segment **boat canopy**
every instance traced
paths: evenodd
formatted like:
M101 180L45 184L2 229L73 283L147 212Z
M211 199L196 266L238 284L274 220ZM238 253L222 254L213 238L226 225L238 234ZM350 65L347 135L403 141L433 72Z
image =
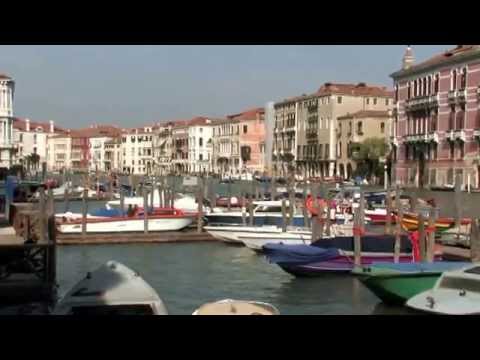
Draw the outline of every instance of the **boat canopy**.
M336 257L339 255L339 251L334 248L326 249L304 245L295 245L273 244L264 244L263 249L265 254L269 262L279 264L298 265L325 261Z

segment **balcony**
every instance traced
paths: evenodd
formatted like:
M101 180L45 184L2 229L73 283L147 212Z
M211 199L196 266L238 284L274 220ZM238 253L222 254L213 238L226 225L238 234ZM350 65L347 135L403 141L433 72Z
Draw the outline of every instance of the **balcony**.
M453 142L454 140L455 142L455 131L453 130L450 130L446 131L446 139Z
M439 94L434 94L436 95L430 95L429 98L429 105L432 107L437 107L439 103Z
M457 95L457 91L455 90L450 90L448 93L448 103L451 104L455 104Z
M423 108L429 105L430 97L428 96L418 96L413 98L406 101L406 108L409 110L415 110L421 108Z
M480 100L480 86L478 87L477 88L476 92L477 96L477 99Z
M438 144L439 142L439 138L438 133L434 132L436 133L431 133L426 135L426 141L429 142L433 142Z
M458 140L465 142L466 140L466 134L464 130L455 130L454 133L454 137L457 141Z
M466 101L467 91L466 89L462 89L457 91L457 102L460 103L465 103Z
M476 129L478 130L474 130L473 135L475 138L480 139L480 130Z

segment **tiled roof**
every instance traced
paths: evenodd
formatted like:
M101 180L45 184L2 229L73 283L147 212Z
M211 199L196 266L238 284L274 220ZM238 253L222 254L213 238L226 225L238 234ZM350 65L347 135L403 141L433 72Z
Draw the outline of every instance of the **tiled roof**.
M413 65L407 69L403 69L391 74L391 77L395 77L412 73L433 67L441 65L445 63L452 62L459 60L464 57L478 53L480 58L480 45L459 45L452 49L447 50L441 54L437 54L430 58L426 60Z
M196 126L209 125L213 125L225 120L226 119L216 119L199 116L200 117L196 117L188 121L188 126Z
M355 117L356 118L383 118L388 117L390 116L389 111L373 110L361 110L351 114L347 114L339 117L336 119L350 119Z
M0 79L5 80L11 80L13 79L5 74L1 74L0 72Z
M61 135L55 136L53 137L62 137L83 138L106 137L117 137L122 133L122 129L109 125L100 125L92 127L80 129L71 129L65 130L65 133Z
M314 95L320 96L336 94L337 95L365 96L392 97L393 97L393 92L384 86L370 85L365 84L367 83L350 84L334 83L326 83L322 85Z
M254 120L257 118L257 114L264 114L265 112L264 108L258 107L256 108L250 109L237 114L229 115L227 115L227 118L231 119L246 120Z
M50 129L50 124L47 122L39 122L31 121L30 119L30 131L36 131L34 130L38 128L42 128L43 132L49 133ZM13 123L13 128L14 128L21 131L26 131L26 119L16 118L14 118ZM64 132L65 130L59 127L54 125L54 132Z

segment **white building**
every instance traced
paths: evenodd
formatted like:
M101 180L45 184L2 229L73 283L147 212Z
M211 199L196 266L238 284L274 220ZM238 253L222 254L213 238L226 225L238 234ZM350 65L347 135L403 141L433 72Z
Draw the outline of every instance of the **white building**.
M13 120L13 110L14 90L15 84L12 78L2 74L0 74L0 167L9 167L13 164L15 147L14 148L13 126L12 128Z
M72 139L69 133L71 131L67 130L64 134L57 134L49 135L47 141L47 171L58 171L66 169L71 169L71 165L72 157L71 151Z
M155 133L153 139L153 147L155 162L155 169L158 175L167 175L173 170L173 166L172 162L173 158L173 130L174 122L159 123L154 130Z
M147 126L147 127L131 129L122 134L122 143L121 147L122 151L121 155L122 163L121 168L123 173L146 175L152 174L154 162L153 145L153 128Z
M203 173L212 171L212 152L213 146L212 142L213 130L213 125L215 124L215 120L202 117L196 117L189 122L188 127L188 169L189 173Z
M37 167L41 169L41 164L48 161L47 157L48 137L59 132L63 132L63 130L55 127L54 123L51 119L48 123L44 122L34 122L29 119L23 119L15 118L13 121L13 127L14 139L17 151L16 156L16 162L25 164L27 158L33 154L35 154L39 156Z

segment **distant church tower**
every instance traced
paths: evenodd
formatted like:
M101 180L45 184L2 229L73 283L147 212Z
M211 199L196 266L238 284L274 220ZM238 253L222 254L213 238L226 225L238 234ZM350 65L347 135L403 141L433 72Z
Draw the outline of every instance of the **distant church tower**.
M0 74L0 167L10 167L13 162L14 149L13 128L13 108L14 90L15 84L13 79L3 74Z
M405 53L403 57L402 65L402 69L405 70L409 68L414 64L415 60L412 49L409 44L405 51Z

